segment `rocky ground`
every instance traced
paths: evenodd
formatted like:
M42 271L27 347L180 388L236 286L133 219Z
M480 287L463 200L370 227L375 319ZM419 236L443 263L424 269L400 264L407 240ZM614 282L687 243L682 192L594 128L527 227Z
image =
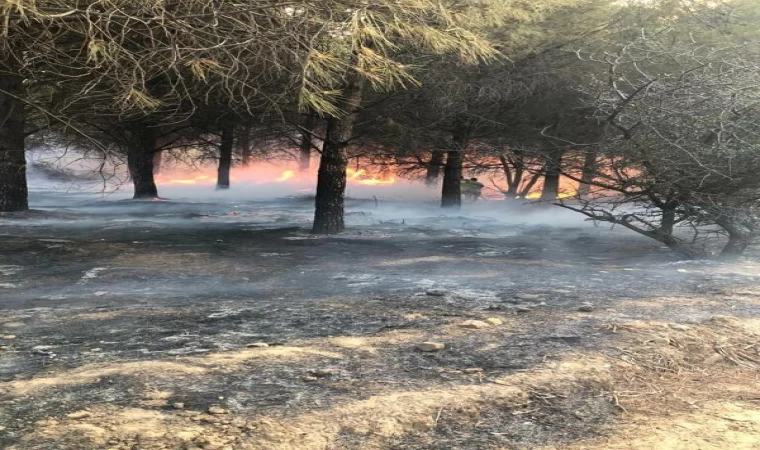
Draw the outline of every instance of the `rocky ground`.
M760 265L754 256L735 264L682 261L656 243L621 231L596 227L550 209L503 209L498 203L466 208L459 214L445 216L430 206L351 201L348 232L331 238L308 235L309 202L302 199L260 203L98 202L71 203L71 195L44 194L30 213L0 217L0 448L17 449L544 449L760 449L760 352Z

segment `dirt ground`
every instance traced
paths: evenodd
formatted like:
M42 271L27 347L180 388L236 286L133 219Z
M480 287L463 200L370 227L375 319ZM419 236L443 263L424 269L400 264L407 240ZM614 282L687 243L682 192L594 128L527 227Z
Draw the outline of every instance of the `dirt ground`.
M655 243L624 232L572 221L542 210L492 214L493 205L446 216L434 210L350 202L349 231L334 238L308 236L309 204L297 199L275 203L102 202L63 206L51 195L38 211L0 217L0 449L208 449L293 450L364 449L712 450L760 449L760 264L755 254L736 264L682 261ZM422 342L430 342L430 352L419 349Z

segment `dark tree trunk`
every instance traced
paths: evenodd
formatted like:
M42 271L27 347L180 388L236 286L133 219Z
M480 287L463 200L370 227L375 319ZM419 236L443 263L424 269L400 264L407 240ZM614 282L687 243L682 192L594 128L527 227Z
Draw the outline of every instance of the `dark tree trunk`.
M220 152L218 168L217 184L216 188L222 190L230 189L230 173L232 162L232 155L234 144L234 124L227 122L222 126L221 141L219 148Z
M676 207L670 204L666 204L661 207L662 213L662 217L660 227L660 231L665 235L672 235L674 230L676 219Z
M513 159L509 159L504 155L500 155L499 157L507 184L507 191L504 192L505 198L509 200L517 198L519 194L519 188L522 182L524 170L523 169L522 159L519 155ZM510 161L512 161L513 165L510 165Z
M441 204L442 208L461 208L461 193L462 167L467 140L463 134L455 134L453 137L453 148L447 153L443 179L442 196Z
M728 230L728 241L721 251L720 255L721 259L728 260L735 260L742 256L744 252L751 242L751 238L748 234L735 231L735 230Z
M427 165L426 178L426 185L431 186L436 185L440 176L442 170L444 166L445 152L437 150L431 151L431 158Z
M246 166L250 165L252 158L252 150L250 140L250 136L251 132L250 127L246 126L242 130L238 138L239 139L238 144L241 157L242 166Z
M586 151L584 157L584 161L582 169L581 179L578 192L579 197L584 198L590 194L591 188L591 182L593 181L596 169L597 152L593 151Z
M538 183L538 180L543 176L543 171L532 174L530 178L523 188L519 191L519 196L524 199L528 197L532 192L533 187Z
M23 77L14 75L12 70L6 69L5 64L0 64L0 70L5 69L11 73L0 73L0 212L9 212L24 211L28 209L28 190L26 176L26 166L24 142L25 136L24 132L26 118L24 104L21 100L24 94Z
M362 98L362 90L364 83L364 79L353 71L348 76L343 94L345 98L339 108L347 113L341 117L329 117L323 145L319 168L315 204L315 216L312 234L331 234L338 233L344 230L344 198L347 180L346 179L347 160L346 147L353 134L353 127L358 116Z
M559 193L562 159L563 153L561 150L548 155L545 165L544 174L544 183L540 200L545 201L555 201Z
M128 150L127 158L128 162L128 168L134 187L134 199L158 198L158 192L154 177L154 156L157 140L155 130L149 126L141 125L136 125L133 134Z
M162 159L163 152L161 151L156 151L153 156L153 173L155 174L159 174L161 173L162 161L163 157Z
M301 132L301 138L299 148L299 171L307 171L311 166L311 158L313 143L312 134L316 125L316 118L312 115L308 115L303 124L303 129Z

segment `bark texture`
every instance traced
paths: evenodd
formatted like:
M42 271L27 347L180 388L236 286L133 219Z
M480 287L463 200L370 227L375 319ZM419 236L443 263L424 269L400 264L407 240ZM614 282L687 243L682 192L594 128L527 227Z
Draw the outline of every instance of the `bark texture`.
M134 199L143 199L158 198L158 192L154 177L154 156L157 138L155 130L149 126L143 124L135 126L132 131L132 137L128 151L128 168L134 187Z
M561 168L563 152L561 150L548 155L546 160L544 172L544 182L542 192L540 199L543 201L555 201L559 193L560 184Z
M584 156L584 161L582 169L581 179L579 186L578 195L582 198L587 197L591 191L591 184L594 178L594 174L596 169L597 153L594 151L587 151Z
M153 156L153 173L156 174L160 174L161 172L162 163L163 157L163 152L161 151L156 151Z
M461 189L462 171L463 153L464 145L458 145L464 143L455 141L455 148L447 153L446 162L444 172L441 204L442 208L461 208Z
M352 72L348 77L343 91L344 99L341 109L347 113L340 117L328 117L326 134L319 166L315 206L315 216L312 234L332 234L341 232L345 229L344 216L344 196L347 182L346 178L347 158L346 148L352 136L354 125L358 115L361 102L364 79L357 74Z
M442 170L444 166L445 152L436 150L437 151L432 151L431 158L427 165L426 178L426 185L431 186L436 185L440 176Z
M23 78L15 75L7 68L7 64L0 64L0 71L5 68L9 73L0 73L0 212L11 212L24 211L28 209L28 190L26 176L26 165L24 143L25 113L24 102L20 99L24 96Z
M232 162L232 155L234 143L234 125L231 123L225 123L222 127L220 150L217 179L217 189L225 190L230 188L230 173Z

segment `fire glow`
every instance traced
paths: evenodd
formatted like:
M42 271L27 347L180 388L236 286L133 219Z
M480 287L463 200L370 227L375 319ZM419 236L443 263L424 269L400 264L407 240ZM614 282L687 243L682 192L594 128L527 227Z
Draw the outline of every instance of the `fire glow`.
M283 165L267 163L258 163L253 165L232 167L230 174L230 179L233 190L236 184L261 185L281 185L297 192L310 192L317 184L317 169L301 170ZM156 180L159 185L170 186L215 186L217 178L217 169L210 166L192 168L168 167L156 174ZM346 178L348 186L376 187L382 189L395 185L409 188L411 192L424 187L414 182L401 180L392 170L386 169L378 173L356 167L346 169ZM494 187L487 186L482 195L483 200L503 200L506 188L504 180L489 180ZM575 182L562 177L557 199L570 199L578 196ZM524 198L527 200L538 200L541 196L541 185L539 182L533 191Z
M291 169L284 169L280 166L264 164L258 164L245 167L237 167L232 169L230 173L231 184L240 183L264 184L275 183L316 183L316 171L309 170L305 171L299 171ZM215 168L204 167L193 170L180 170L171 168L156 174L156 182L161 185L214 185L217 177ZM397 183L397 177L392 173L378 175L374 175L363 169L350 169L346 170L348 184L371 186L378 186L391 185Z

